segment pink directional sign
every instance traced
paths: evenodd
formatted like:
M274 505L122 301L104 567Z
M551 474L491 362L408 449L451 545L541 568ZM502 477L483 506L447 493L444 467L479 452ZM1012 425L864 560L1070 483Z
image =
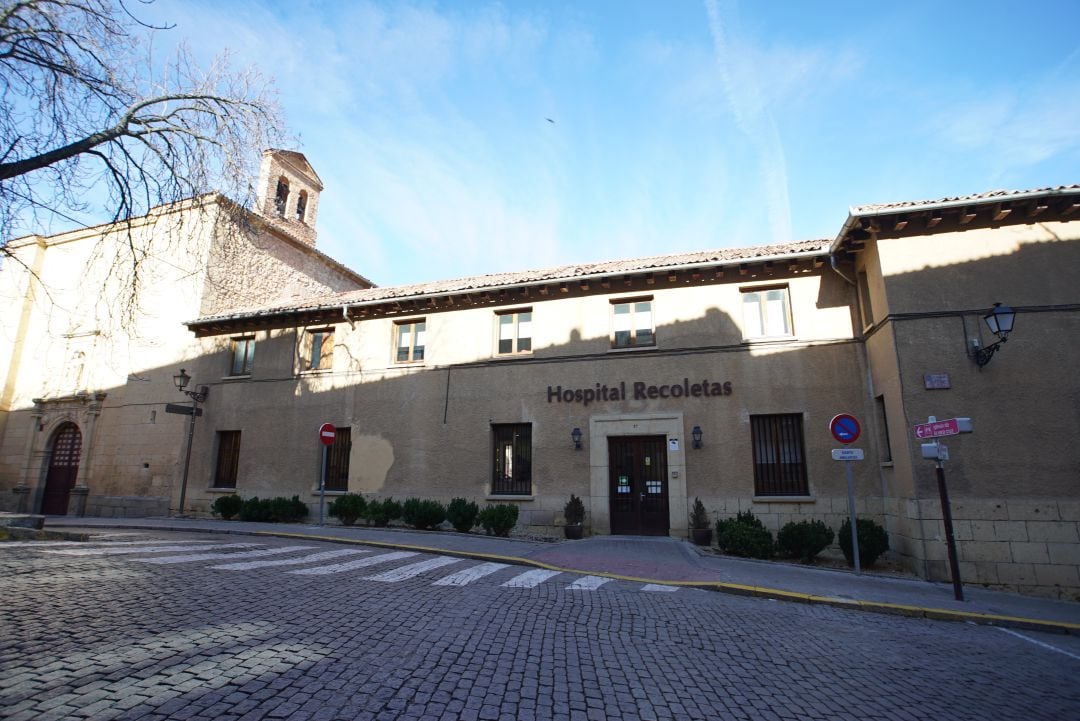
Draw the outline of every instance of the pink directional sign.
M920 439L942 437L956 435L960 434L960 429L956 418L942 421L915 425L914 430L916 438Z

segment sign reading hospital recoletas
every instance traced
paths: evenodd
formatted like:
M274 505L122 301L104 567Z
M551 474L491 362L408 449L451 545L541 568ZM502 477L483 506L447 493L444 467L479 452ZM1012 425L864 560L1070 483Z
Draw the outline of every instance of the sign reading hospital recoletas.
M656 384L645 381L620 381L609 384L595 383L592 387L576 388L559 386L547 386L547 402L552 403L579 403L586 407L595 402L615 402L633 400L697 398L711 398L728 396L732 394L733 389L731 381L720 382L707 379L695 379L685 378L680 382Z

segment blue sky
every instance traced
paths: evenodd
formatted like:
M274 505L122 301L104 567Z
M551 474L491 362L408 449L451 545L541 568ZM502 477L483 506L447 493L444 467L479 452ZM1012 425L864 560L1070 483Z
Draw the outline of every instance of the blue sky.
M835 236L852 205L1080 183L1080 2L1066 0L1042 2L743 2L714 0L654 2L309 2L163 0L153 12L178 24L168 39L184 37L203 58L231 48L238 64L255 63L275 79L291 130L326 185L320 204L318 248L383 286L571 263Z

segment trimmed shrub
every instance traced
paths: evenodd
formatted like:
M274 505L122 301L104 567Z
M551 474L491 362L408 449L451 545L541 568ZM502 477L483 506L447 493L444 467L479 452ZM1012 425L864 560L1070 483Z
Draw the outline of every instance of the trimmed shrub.
M330 516L338 518L341 523L346 526L351 526L355 524L357 520L363 517L367 504L366 500L361 494L348 493L338 497L329 505L328 511Z
M239 511L239 517L242 521L265 522L292 523L299 521L308 515L308 507L295 495L290 499L281 496L266 500L255 497L244 501Z
M488 535L508 537L512 528L516 525L519 513L518 506L513 504L497 504L487 506L479 513L478 522L483 527Z
M738 513L735 519L725 519L717 521L716 526L717 542L721 552L736 556L764 559L771 558L774 552L774 542L771 534L750 511Z
M707 512L702 502L696 496L689 518L689 524L691 529L707 529L709 526L709 520Z
M233 494L220 496L212 503L211 510L214 515L219 515L225 520L230 520L239 513L244 501L239 495Z
M449 504L446 510L447 519L456 530L463 533L468 533L476 524L480 510L478 505L474 502L469 501L463 498L453 498Z
M377 500L369 501L365 509L364 516L372 525L382 527L387 526L391 520L395 520L401 517L402 513L402 505L390 497L381 501Z
M564 506L564 516L566 525L577 525L583 523L585 515L585 508L582 500L572 493L570 499Z
M402 520L408 525L420 530L430 530L441 524L446 517L446 508L440 503L433 500L423 500L415 498L411 498L406 500L402 506Z
M834 532L820 520L791 522L782 527L777 536L777 548L780 555L799 559L804 563L813 563L813 558L833 542Z
M860 518L857 522L860 566L870 566L884 553L889 549L888 537L884 528L871 519L864 519ZM851 527L850 520L845 520L838 533L838 542L849 564L854 566L851 538Z

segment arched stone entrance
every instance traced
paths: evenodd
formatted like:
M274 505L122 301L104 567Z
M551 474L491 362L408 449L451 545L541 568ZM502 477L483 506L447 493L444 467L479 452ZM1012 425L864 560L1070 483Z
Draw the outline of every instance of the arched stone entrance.
M42 513L49 515L67 515L71 490L76 486L82 446L82 435L76 423L65 422L56 430L50 443L49 461L42 501Z

